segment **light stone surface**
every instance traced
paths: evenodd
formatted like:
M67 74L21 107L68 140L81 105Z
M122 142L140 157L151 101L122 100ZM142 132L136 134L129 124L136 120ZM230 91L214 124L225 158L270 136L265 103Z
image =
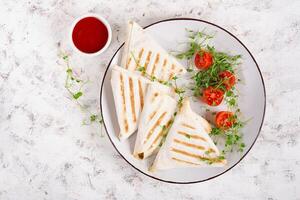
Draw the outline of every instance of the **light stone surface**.
M202 0L144 1L58 0L36 1L0 0L0 200L17 199L29 200L52 199L58 200L101 199L186 199L193 200L261 199L274 200L280 199L293 200L300 199L300 87L300 0L248 0L242 1ZM229 172L208 182L191 185L177 185L162 183L144 176L136 171L123 160L113 148L106 136L100 138L100 129L97 125L83 126L82 121L88 115L80 110L72 101L64 87L65 75L65 67L57 55L60 49L69 50L69 31L72 21L77 17L88 12L94 12L106 17L112 26L113 32L112 44L106 53L96 58L86 58L72 52L72 62L78 73L91 79L85 91L84 103L90 105L93 112L99 111L99 95L102 76L106 66L113 53L124 40L125 22L129 19L135 20L144 26L159 20L176 17L192 17L210 21L227 29L238 37L252 52L262 71L266 85L267 97L267 109L264 126L256 144L244 160Z

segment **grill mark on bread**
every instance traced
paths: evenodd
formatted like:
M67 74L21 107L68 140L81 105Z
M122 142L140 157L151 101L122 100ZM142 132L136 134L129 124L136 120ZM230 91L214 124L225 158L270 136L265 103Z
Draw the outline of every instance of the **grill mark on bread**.
M198 139L199 139L206 142L206 139L200 136L191 134L181 131L177 131L178 134L183 135L189 138Z
M124 68L128 69L129 66L131 61L131 57L129 57L128 62L127 60L126 67Z
M167 64L167 59L164 59L164 61L162 67L162 77L165 73L165 69ZM164 77L161 78L164 79Z
M173 157L172 158L173 160L184 163L188 164L197 165L201 165L196 163L195 163L188 161L187 161Z
M123 112L124 116L124 120L125 132L128 132L128 122L126 116L126 102L125 97L124 84L124 80L122 74L120 74L120 82L121 82L120 86L122 98L122 103L124 114Z
M162 129L156 137L153 142L149 148L150 149L154 147L154 146L158 141L158 140L162 138L164 134L164 130ZM166 129L168 129L171 124L172 120L169 120L165 126L166 126Z
M154 111L150 114L149 119L150 120L152 120L155 115L157 111Z
M190 157L196 158L203 161L209 161L215 163L219 163L221 162L222 164L223 160L216 158L210 158L202 156L188 152L178 149L174 148L173 148L170 150L176 153L184 155Z
M161 131L160 132L156 137L152 144L151 144L150 148L152 148L155 143L156 145L156 143L159 139L163 137L163 130Z
M164 112L164 113L160 115L160 116L153 126L152 127L148 133L148 134L145 141L143 142L146 143L146 141L150 138L154 131L161 122L164 117L165 116L167 112Z
M154 65L151 72L151 76L153 76L154 72L155 72L156 66L158 63L160 58L160 54L158 54L160 53L156 54L156 56L155 60Z
M144 67L145 67L145 69L146 71L149 64L152 53L152 51L149 51L147 55L147 56Z
M170 72L171 70L171 72L169 76L169 80L173 78L174 74L175 65L173 64L172 64Z
M142 48L139 53L138 58L135 69L138 67L139 67L142 55L143 55L144 49L145 48Z
M171 73L169 76L169 80L171 80L173 78L174 74L175 73Z
M143 91L142 84L140 80L138 80L139 93L140 101L141 111L143 108L144 104L144 100Z
M186 142L176 139L173 140L173 141L178 144L181 144L185 146L197 149L204 150L205 148L205 147L198 145L193 144Z
M162 129L159 134L158 134L153 142L150 147L151 149L155 143L156 144L159 139L163 137L164 133L164 130ZM169 120L165 126L166 126L166 129L168 129L171 124L172 120Z
M195 130L196 128L188 124L184 123L181 124L181 125L188 128Z
M133 115L133 121L136 122L136 118L135 105L134 93L133 82L132 78L129 78L129 82L130 94L131 110Z
M216 153L216 151L214 149L210 148L209 147L208 152L212 153Z
M163 69L165 67L167 63L167 59L164 59L163 65Z

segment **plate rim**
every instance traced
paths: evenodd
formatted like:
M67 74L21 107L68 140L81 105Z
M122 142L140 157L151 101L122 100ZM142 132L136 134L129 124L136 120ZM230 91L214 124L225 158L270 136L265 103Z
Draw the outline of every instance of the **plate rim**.
M160 178L155 177L144 172L136 167L125 158L116 147L107 131L107 129L104 120L103 121L103 125L106 133L111 143L115 149L124 160L131 166L136 170L141 173L148 177L152 178L156 180L168 183L177 184L192 184L209 181L210 180L220 176L226 173L233 168L239 163L243 160L250 151L254 145L261 132L262 127L264 122L266 109L266 92L264 80L260 69L254 57L248 48L234 35L230 32L224 28L220 26L208 21L195 18L192 18L185 17L181 18L170 18L162 20L160 20L143 27L145 29L154 25L165 22L169 21L188 20L202 22L216 27L226 32L240 43L246 50L250 55L256 66L260 76L261 81L262 81L264 97L264 107L263 114L260 126L257 134L253 142L247 152L232 166L226 170L216 175L203 180L195 181L180 182L174 181L165 180ZM107 73L112 61L121 48L123 47L125 42L123 42L120 46L115 52L111 58L106 68L103 76L101 81L100 96L100 113L103 118L102 103L102 95L104 83L104 79L106 78Z

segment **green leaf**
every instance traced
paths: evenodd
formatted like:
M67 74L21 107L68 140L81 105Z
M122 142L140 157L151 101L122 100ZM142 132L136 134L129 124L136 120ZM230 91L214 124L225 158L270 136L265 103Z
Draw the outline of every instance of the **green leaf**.
M145 67L141 67L143 66L137 68L137 70L141 72L145 72Z
M161 147L165 141L166 139L167 134L164 134L161 141L160 142L159 147Z
M241 144L240 142L239 151L242 152L243 152L246 145L244 145L246 144L242 142Z
M78 92L74 94L73 93L73 98L77 100L78 99L84 94L80 91Z
M70 74L72 73L72 69L70 68L69 68L65 71Z
M210 133L212 135L219 135L223 133L224 132L220 129L215 127L213 128L212 129Z
M187 72L192 72L195 71L191 68L187 68Z
M226 96L229 97L233 96L233 92L230 90L229 90L226 92Z
M173 86L171 85L173 84L167 81L163 81L162 84L169 86Z
M93 122L96 120L97 116L98 115L91 115L90 117L90 121Z
M228 102L230 106L234 107L236 104L236 100L233 98L231 98Z
M225 158L225 156L221 155L217 158L220 160L224 160Z
M186 91L184 89L180 88L175 88L175 93L180 94L184 93Z
M151 81L155 81L156 79L156 77L154 76L152 76L150 77Z

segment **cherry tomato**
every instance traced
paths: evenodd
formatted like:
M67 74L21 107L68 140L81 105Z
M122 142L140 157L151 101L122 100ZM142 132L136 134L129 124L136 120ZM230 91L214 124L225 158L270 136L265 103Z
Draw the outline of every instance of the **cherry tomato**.
M221 77L223 81L223 85L225 86L227 90L230 90L234 85L236 81L236 79L234 75L234 74L229 71L226 70L226 71L221 72L219 75L220 79Z
M234 114L232 112L226 111L221 111L217 113L215 119L215 123L218 128L227 129L231 127L232 127L232 126L235 122Z
M220 89L210 86L203 90L202 100L209 105L214 106L218 106L222 101L224 96L224 92Z
M206 51L202 51L195 54L194 62L196 67L201 70L206 69L207 69L212 65L213 61L212 55L208 52Z

